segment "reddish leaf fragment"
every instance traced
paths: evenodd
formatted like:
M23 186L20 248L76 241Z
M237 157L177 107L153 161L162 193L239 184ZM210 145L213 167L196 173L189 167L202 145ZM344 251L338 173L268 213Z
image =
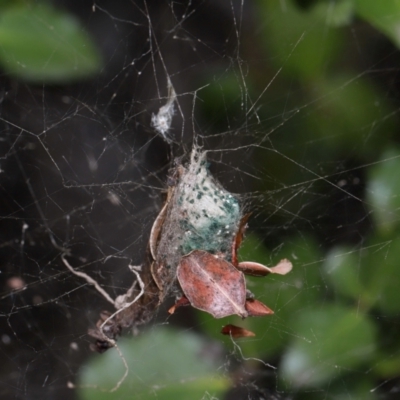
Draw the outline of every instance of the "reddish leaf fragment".
M232 264L236 266L238 264L237 255L237 251L241 244L244 236L245 231L247 227L247 222L251 214L252 213L248 213L243 216L240 221L238 230L232 244Z
M287 259L283 259L274 267L270 268L271 272L276 274L285 275L291 271L292 269L292 263Z
M190 301L184 296L181 297L181 298L176 301L176 302L168 311L169 314L173 314L177 308L182 307L180 306L185 306L190 305Z
M246 261L238 263L238 269L244 273L248 275L257 276L265 276L271 273L275 274L284 275L291 271L292 267L292 263L287 259L283 259L274 267L269 268L259 263Z
M248 337L252 337L257 336L253 332L243 328L242 327L238 327L234 325L230 324L228 324L222 328L221 333L225 335L229 335L234 338Z
M248 315L244 305L246 300L246 286L244 275L228 262L204 251L196 250L182 258L177 270L177 275L181 288L193 307L209 313L216 318L220 318L236 314L244 318Z
M238 269L244 273L244 274L253 276L262 277L267 275L271 273L271 269L261 264L254 262L249 262L245 261L247 262L240 262L238 265Z
M247 299L245 305L246 310L248 311L248 315L251 316L260 316L271 315L275 312L261 302L255 299Z

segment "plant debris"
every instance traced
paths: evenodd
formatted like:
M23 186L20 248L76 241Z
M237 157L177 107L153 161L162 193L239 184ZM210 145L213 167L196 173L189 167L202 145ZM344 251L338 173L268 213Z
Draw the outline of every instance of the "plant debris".
M206 152L194 149L189 163L185 166L180 164L172 171L166 203L155 220L150 234L148 256L142 267L130 267L138 277L126 294L116 299L113 303L117 311L113 314L103 312L96 328L89 330L89 334L96 339L95 349L101 352L114 345L123 328L134 328L149 321L155 313L158 307L166 298L175 297L176 304L168 310L173 314L178 307L189 304L218 318L237 314L242 317L271 315L273 311L255 298L246 288L245 274L256 276L265 276L271 273L284 275L291 270L292 264L286 259L281 261L276 267L270 268L255 262L238 262L237 251L242 241L247 225L249 214L244 215L238 198L223 188L210 173L206 159ZM253 336L254 333L233 325L226 325L221 332L235 338Z

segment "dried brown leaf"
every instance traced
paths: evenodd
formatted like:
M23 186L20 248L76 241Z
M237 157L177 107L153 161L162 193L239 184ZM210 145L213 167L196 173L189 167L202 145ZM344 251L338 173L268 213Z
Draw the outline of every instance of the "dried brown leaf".
M190 305L190 301L184 296L181 297L181 298L176 301L176 302L168 311L169 314L173 314L177 308L182 307L180 306L185 306Z
M189 300L192 306L209 313L216 318L220 318L236 314L244 318L248 315L244 305L246 300L246 286L244 275L228 262L204 251L196 250L183 257L177 270L177 276L182 289L185 295Z
M275 314L273 313L275 312L261 302L255 299L247 299L245 305L246 310L248 311L248 315L251 316L263 316Z
M236 266L238 264L237 255L238 248L239 248L242 242L247 226L247 222L251 214L252 213L246 213L241 219L239 223L239 227L233 242L232 245L232 264Z
M247 261L238 263L238 269L247 275L257 276L260 277L265 276L269 274L277 274L284 275L291 271L292 267L292 263L287 259L283 259L274 267L269 268L259 263Z
M253 332L243 328L231 324L227 324L229 325L226 325L222 328L221 333L225 335L229 335L234 338L248 337L252 337L257 336Z
M159 237L167 212L169 203L168 200L167 200L163 207L156 218L153 224L150 234L149 243L149 247L151 255L155 260L156 258L156 248Z

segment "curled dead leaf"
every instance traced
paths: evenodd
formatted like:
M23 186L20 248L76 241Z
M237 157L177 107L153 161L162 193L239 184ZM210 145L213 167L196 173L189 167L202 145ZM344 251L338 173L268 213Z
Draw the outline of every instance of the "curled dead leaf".
M227 324L229 325L226 325L222 328L221 333L225 335L229 335L234 338L248 337L252 337L257 336L253 332L243 328L231 324Z
M184 296L183 296L176 301L176 302L168 311L169 314L173 314L177 308L182 307L180 306L185 306L190 305L190 301Z
M239 223L239 227L232 244L232 262L233 266L238 264L237 255L238 248L239 248L242 242L247 226L247 222L251 214L252 213L246 213L241 219Z
M252 262L245 261L238 264L238 269L247 275L257 276L262 277L260 276L265 276L271 273L274 274L284 275L288 273L292 270L292 264L288 259L283 259L274 267L269 268L260 263Z
M248 315L251 316L261 316L270 315L274 314L274 311L261 302L255 299L247 299L245 305L246 310L248 311Z
M167 200L155 220L151 229L149 241L149 247L151 255L154 260L156 259L156 248L159 237L168 209L168 200Z

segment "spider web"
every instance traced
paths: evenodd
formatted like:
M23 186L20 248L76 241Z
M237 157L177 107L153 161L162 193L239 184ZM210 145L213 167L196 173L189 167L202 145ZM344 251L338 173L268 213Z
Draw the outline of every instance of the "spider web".
M337 85L320 91L316 80L298 82L290 73L297 51L314 28L307 27L291 41L282 34L282 47L278 49L267 42L268 28L288 7L285 1L265 19L258 16L260 5L247 1L62 1L53 3L78 17L103 54L104 67L92 80L69 86L30 85L2 76L1 137L1 308L2 372L0 393L3 399L51 398L78 399L79 389L68 389L68 382L79 382L80 368L96 355L90 352L87 331L109 305L95 288L66 269L61 257L68 252L70 265L94 278L113 299L127 292L134 279L128 265L141 265L145 257L150 230L165 198L169 170L177 158L187 162L194 144L208 150L211 171L227 190L240 196L247 211L251 211L249 242L259 253L266 249L270 261L288 257L304 272L299 281L289 283L298 290L281 304L286 279L271 281L277 287L273 298L268 297L268 282L249 281L251 288L261 284L264 299L277 313L249 343L264 343L269 357L249 351L245 343L209 337L208 322L187 308L170 318L162 306L151 324L152 331L167 323L187 332L195 332L207 338L209 351L218 348L217 370L239 376L236 388L232 386L223 398L339 398L338 393L357 399L350 376L367 374L379 364L377 360L350 366L348 376L323 380L319 386L304 386L280 375L292 339L323 346L323 337L306 337L281 315L304 297L308 303L297 304L294 319L317 302L339 306L340 292L321 274L320 280L307 280L308 270L319 271L330 259L331 249L338 249L337 258L372 250L384 264L389 240L368 240L375 212L365 194L367 170L376 164L388 166L395 155L379 160L382 129L394 131L398 106L396 52L384 37L362 22L351 25L352 44L346 50L355 60L340 59ZM343 122L330 110L364 80L379 88L380 98L366 93L365 109L378 109L381 101L392 103L366 120L359 117L353 140L346 140ZM396 376L361 381L365 395L388 397L399 389ZM393 337L398 315L376 311L374 318L383 318ZM333 60L321 40L321 57L327 69ZM327 133L321 134L313 119L322 112ZM279 353L273 352L273 336L283 338ZM390 357L399 356L389 338ZM316 370L330 362L322 358L315 365ZM313 301L305 295L310 292L319 292ZM352 300L362 304L362 294Z

